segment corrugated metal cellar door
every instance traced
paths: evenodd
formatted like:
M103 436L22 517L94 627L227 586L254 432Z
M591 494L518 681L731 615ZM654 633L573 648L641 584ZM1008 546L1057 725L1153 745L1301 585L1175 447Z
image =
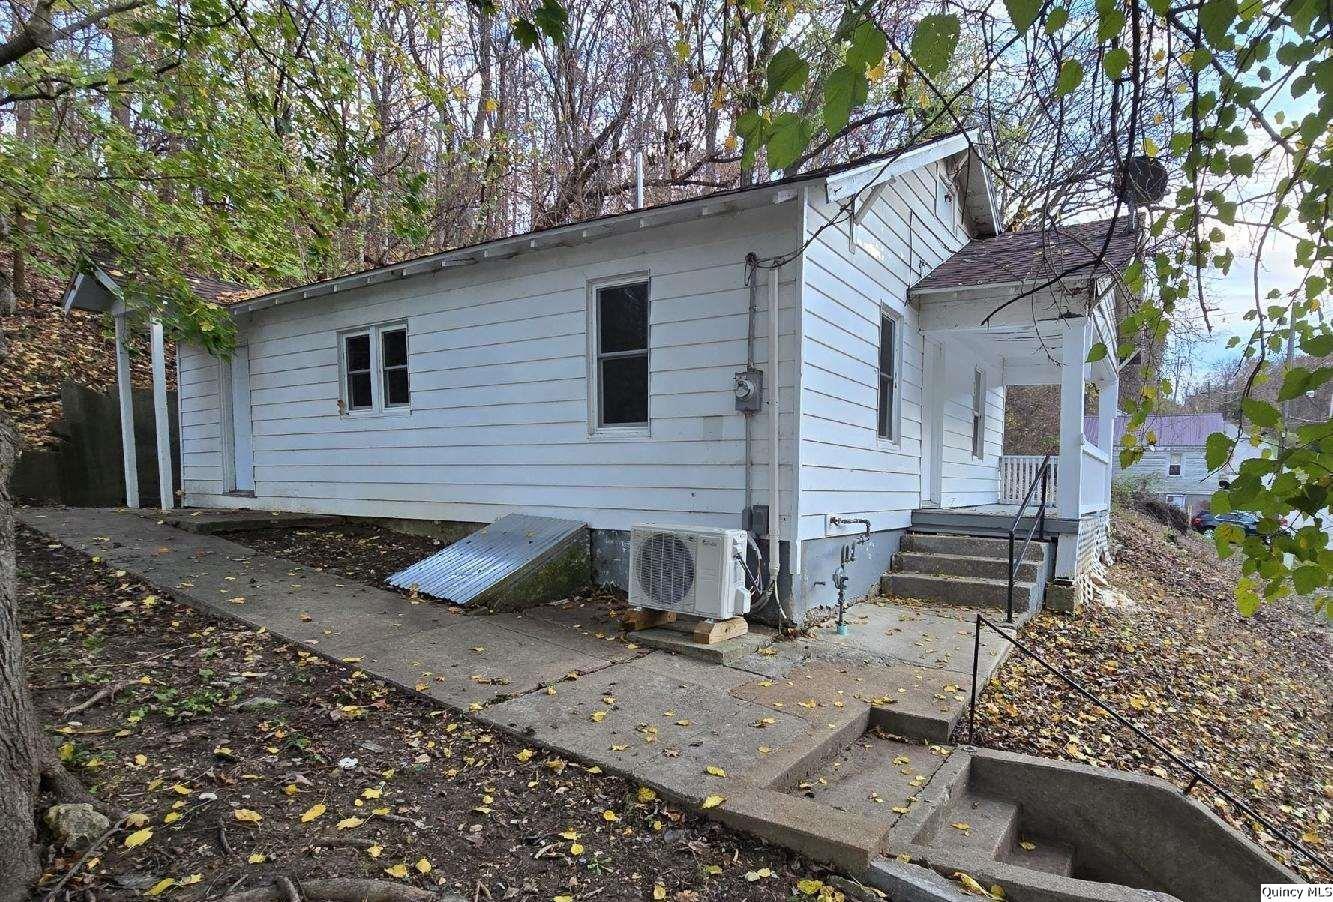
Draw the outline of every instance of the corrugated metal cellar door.
M586 557L587 540L586 524L576 521L517 514L509 514L473 534L390 576L386 581L389 585L462 605L484 597L502 584L564 555L581 542Z

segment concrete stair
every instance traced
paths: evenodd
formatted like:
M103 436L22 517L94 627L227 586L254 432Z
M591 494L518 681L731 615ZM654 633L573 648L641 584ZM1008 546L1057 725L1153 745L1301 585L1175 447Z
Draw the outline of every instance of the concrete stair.
M958 796L945 816L939 820L935 832L924 840L924 844L941 851L981 857L1051 874L1069 876L1073 874L1074 854L1070 845L1044 839L1027 839L1019 830L1020 814L1018 806L1013 803L976 794L969 789ZM1033 848L1024 848L1025 843Z
M1008 539L960 535L907 532L889 570L881 580L881 594L966 606L1005 608L1008 597ZM1028 546L1015 575L1014 602L1016 611L1029 611L1038 608L1045 583L1047 544L1033 540Z

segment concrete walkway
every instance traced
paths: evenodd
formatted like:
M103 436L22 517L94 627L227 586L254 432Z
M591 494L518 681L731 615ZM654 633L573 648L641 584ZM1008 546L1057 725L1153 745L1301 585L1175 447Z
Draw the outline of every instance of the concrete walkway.
M564 755L577 756L697 807L713 794L726 800L708 810L709 816L860 874L879 856L889 831L912 806L952 752L941 744L965 708L970 688L974 610L865 603L848 612L849 636L819 627L807 638L769 644L724 666L642 648L602 606L563 602L514 614L466 615L448 606L407 598L253 551L216 535L189 533L139 512L99 509L29 509L18 512L21 522L200 608L252 624L333 659L351 661L371 673ZM999 665L1003 643L991 636L982 645L982 680Z

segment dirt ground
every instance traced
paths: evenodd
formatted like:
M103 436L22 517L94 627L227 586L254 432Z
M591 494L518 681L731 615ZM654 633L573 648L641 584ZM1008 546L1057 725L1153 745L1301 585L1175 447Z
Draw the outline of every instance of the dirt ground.
M137 824L116 834L67 885L68 898L81 902L143 898L157 887L161 898L201 901L267 882L275 875L375 877L479 900L777 900L803 894L797 883L827 876L800 858L677 810L631 783L544 753L369 677L351 663L331 663L256 630L204 616L130 578L26 531L19 532L20 599L30 679L40 714L70 767L101 799L133 815ZM46 886L66 875L78 855L59 852L46 864ZM113 697L76 714L63 713L107 686L118 687Z
M342 523L335 525L288 529L263 529L227 532L225 538L267 554L284 558L319 571L328 572L385 589L384 580L394 573L435 553L449 544L440 540L397 532L381 526Z
M1049 662L1070 674L1115 709L1286 832L1327 858L1333 851L1333 693L1333 653L1326 630L1314 624L1303 600L1269 605L1250 618L1240 616L1231 593L1239 572L1234 561L1220 561L1212 545L1194 535L1180 535L1137 511L1118 511L1112 527L1117 559L1107 577L1111 587L1075 617L1042 613L1023 630L1021 638ZM1166 761L1152 748L1073 693L1033 661L1015 653L985 691L978 713L978 745L1151 773L1184 786L1189 776ZM1272 835L1204 787L1193 794L1289 864L1325 881L1333 875L1317 873Z

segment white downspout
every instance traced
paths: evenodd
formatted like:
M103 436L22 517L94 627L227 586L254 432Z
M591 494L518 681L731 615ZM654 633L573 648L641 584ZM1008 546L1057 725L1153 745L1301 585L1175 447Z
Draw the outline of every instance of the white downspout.
M636 152L634 156L635 181L634 198L635 209L642 209L644 205L644 177L643 156L641 152Z
M770 295L768 331L768 362L770 446L769 575L780 610L781 602L778 592L778 579L780 568L780 494L779 443L780 393L778 372L779 312L779 285L780 267L774 266L770 271Z

